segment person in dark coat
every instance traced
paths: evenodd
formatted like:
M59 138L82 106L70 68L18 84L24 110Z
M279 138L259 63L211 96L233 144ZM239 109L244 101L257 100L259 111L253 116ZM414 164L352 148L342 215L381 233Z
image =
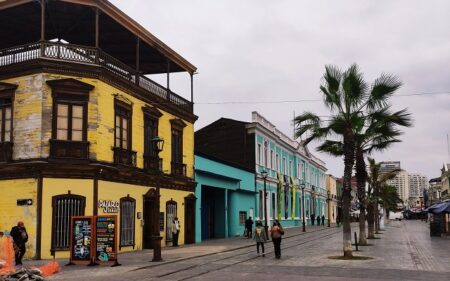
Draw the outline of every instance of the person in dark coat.
M324 226L325 221L325 217L323 214L321 219L322 221L322 226Z
M320 226L321 219L319 214L317 217L317 225Z
M252 229L253 221L251 217L249 217L245 222L245 227L247 232L246 235L247 233L247 238L252 238Z
M26 231L26 229L23 222L19 221L17 225L12 228L10 234L12 236L14 245L15 257L15 264L18 265L22 265L22 259L26 251L26 249L25 245L28 240L28 235Z
M281 257L281 244L282 236L284 235L284 231L281 225L278 220L274 220L270 233L274 247L274 250L276 259L280 259Z
M313 213L311 216L311 223L314 227L315 220L315 216Z

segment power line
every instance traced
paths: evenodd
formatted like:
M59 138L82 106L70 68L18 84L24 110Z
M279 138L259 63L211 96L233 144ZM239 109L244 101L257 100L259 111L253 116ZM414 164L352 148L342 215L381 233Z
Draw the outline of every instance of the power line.
M289 103L310 102L320 102L324 100L320 99L301 99L299 100L290 100L268 101L234 101L212 102L196 102L195 104L205 105L224 104L270 104ZM427 92L429 93L424 93L404 94L394 95L391 97L399 97L418 96L432 95L445 94L450 94L450 92Z

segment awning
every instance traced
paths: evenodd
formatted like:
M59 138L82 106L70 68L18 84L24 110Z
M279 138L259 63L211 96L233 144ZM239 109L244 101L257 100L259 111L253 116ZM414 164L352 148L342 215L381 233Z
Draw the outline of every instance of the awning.
M436 204L435 204L429 207L427 210L429 213L438 214L446 213L450 213L450 201L446 201L448 202L444 202Z

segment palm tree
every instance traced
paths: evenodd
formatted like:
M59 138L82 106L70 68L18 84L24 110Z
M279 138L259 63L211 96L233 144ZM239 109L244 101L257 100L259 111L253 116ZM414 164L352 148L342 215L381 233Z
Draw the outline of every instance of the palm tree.
M380 164L375 162L375 160L371 158L368 158L369 164L369 168L370 172L368 176L368 181L369 185L368 192L368 199L367 197L368 207L367 206L368 213L367 217L368 225L368 239L375 239L375 221L378 216L377 208L379 201L383 202L383 198L388 202L392 201L390 197L392 194L392 188L388 187L387 182L389 180L395 178L399 170L395 170L387 173L380 173Z
M384 209L386 214L387 214L391 211L396 211L398 208L398 204L403 203L397 192L396 187L391 185L386 184L381 190L380 195L380 200L379 200Z
M366 169L365 156L370 154L374 151L381 151L387 149L392 143L401 142L397 138L401 133L395 129L395 125L404 126L411 126L411 121L408 113L404 110L402 110L391 114L388 107L372 113L367 116L365 126L356 128L355 141L355 165L359 206L360 213L359 220L360 229L359 240L359 245L367 245L366 228L365 226L367 205L366 200L366 191L367 173ZM326 152L335 156L343 156L343 144L339 141L330 141L328 140L318 147L318 151Z
M314 140L325 140L322 146L336 148L344 157L344 175L342 199L343 207L343 245L344 257L352 257L350 217L351 183L352 168L355 162L355 149L358 142L358 133L365 127L367 118L371 114L376 117L376 112L382 112L379 110L387 107L387 100L401 85L396 79L390 76L384 75L376 79L370 90L365 82L362 74L355 63L343 72L338 68L334 66L325 66L324 83L319 87L324 97L324 103L331 113L330 120L324 121L315 114L310 112L306 112L298 116L293 120L296 127L296 136L300 137L308 132L309 134L305 140L305 145ZM330 140L329 137L335 138Z

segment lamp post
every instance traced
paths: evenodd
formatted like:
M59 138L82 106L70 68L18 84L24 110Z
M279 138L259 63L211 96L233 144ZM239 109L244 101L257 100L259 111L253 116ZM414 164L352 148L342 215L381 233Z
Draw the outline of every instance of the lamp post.
M153 207L153 218L154 222L152 239L153 249L153 257L152 261L157 262L162 261L161 248L161 242L162 238L159 234L159 224L157 223L159 220L160 205L159 200L160 197L159 186L157 186L157 193L158 195L156 203ZM153 149L155 153L157 158L159 158L159 154L163 149L164 144L164 140L158 136L156 136L151 140L153 145Z
M268 230L267 213L267 205L266 207L267 201L266 183L267 177L267 171L265 170L264 169L261 173L261 175L264 181L264 194L263 198L264 204L263 203L264 211L264 219L265 223L264 227L266 235L267 238L268 236Z
M302 231L305 232L306 232L305 214L304 199L305 188L305 184L303 183L301 184L302 194Z
M328 227L331 227L330 222L330 200L331 202L330 194L330 190L327 190L327 197L328 213Z

